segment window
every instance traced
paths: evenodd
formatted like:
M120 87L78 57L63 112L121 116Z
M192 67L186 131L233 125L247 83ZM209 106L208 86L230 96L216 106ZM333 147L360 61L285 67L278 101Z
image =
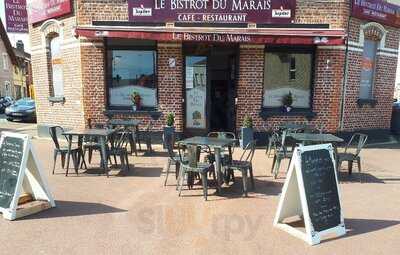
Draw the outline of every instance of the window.
M360 99L372 99L373 95L374 73L375 66L376 56L378 45L378 41L374 40L366 39L364 41L364 47L362 63L361 77L360 86L360 93L359 95Z
M8 70L9 68L8 57L7 53L3 53L2 55L3 67L4 70Z
M111 40L108 45L108 54L107 58L108 64L108 104L111 109L132 109L133 103L131 97L135 91L141 97L139 110L154 109L157 105L156 66L156 57L155 42L141 41L117 40Z
M292 107L302 109L311 108L310 104L313 67L314 51L312 48L297 49L290 48L283 49L279 48L268 48L265 54L264 77L264 95L263 106L269 108L277 108L283 106L282 99L290 93L293 99Z
M49 55L50 53L51 69L51 80L52 90L51 92L53 97L63 97L64 93L63 80L63 72L61 51L60 42L61 41L59 36L55 36L50 39L50 50Z

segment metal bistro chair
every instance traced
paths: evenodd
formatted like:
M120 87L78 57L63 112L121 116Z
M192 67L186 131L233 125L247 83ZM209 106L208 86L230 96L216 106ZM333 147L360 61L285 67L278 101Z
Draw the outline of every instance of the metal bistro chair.
M58 154L59 155L61 156L61 165L64 170L66 154L67 155L68 153L68 146L61 146L59 142L58 137L60 134L64 133L64 129L60 126L51 126L49 129L49 134L53 141L55 146L53 154L53 165L52 174L56 173L55 172L55 168ZM75 171L77 171L79 163L80 150L77 146L76 148L71 148L71 156L72 158ZM83 158L82 162L85 166L86 168L86 164ZM64 137L67 141L67 144L69 141L67 136Z
M274 150L274 154L276 152L278 143L281 139L281 137L278 131L272 131L271 135L268 136L268 145L266 149L266 153L268 158L269 158L273 155L272 153Z
M209 137L223 139L232 139L236 140L236 135L232 132L211 132L206 135ZM230 153L225 147L221 152L222 165L232 160L231 156L232 156L235 147L233 145L230 150ZM214 163L215 161L215 156L213 153L209 153L206 157L210 163Z
M180 165L180 157L174 151L174 135L175 134L171 133L169 134L165 134L164 137L164 143L167 149L168 155L168 159L166 171L166 177L164 182L164 186L166 186L171 165L175 165L176 171L175 169L176 180L178 177ZM184 155L182 161L187 162L186 156L185 158Z
M227 164L224 168L240 171L242 173L243 189L243 193L247 198L247 174L249 171L251 184L253 189L255 188L254 181L252 162L253 156L254 156L256 141L254 140L249 143L246 146L239 160L232 160L232 162Z
M207 201L208 191L208 186L207 173L211 170L213 165L208 163L202 163L198 162L198 157L199 149L197 145L192 145L188 144L190 145L186 145L187 157L187 161L184 160L182 149L181 145L178 146L180 165L179 175L178 180L178 184L179 196L181 196L182 186L183 188L185 177L188 181L190 174L199 174L201 177L203 189L203 195L205 200ZM215 177L214 179L215 183L216 181Z
M87 152L88 154L88 163L91 164L93 153L93 151L98 151L101 155L100 150L101 152L101 146L99 143L97 138L95 137L85 136L83 142L83 157L87 156L86 155ZM92 120L90 119L88 119L88 125L89 129L92 129L93 127ZM96 128L103 129L105 125L101 124L95 124L94 127Z
M146 143L147 149L148 152L152 152L151 137L151 131L153 126L153 122L154 121L150 120L145 129L137 132L136 140L137 140L139 146L139 150L141 150L141 141L143 141Z
M354 161L357 161L358 167L359 172L361 172L361 159L360 155L361 151L366 143L367 139L368 139L368 135L360 133L354 133L347 145L343 153L338 153L337 157L338 163L338 171L340 171L341 166L342 162L347 161L348 163L348 167L349 175L353 174L352 173L352 168ZM353 142L357 142L357 147L356 147L354 152L349 152L350 148L350 147L354 147Z
M272 166L271 171L274 175L275 180L276 179L278 175L281 161L284 159L290 159L289 164L290 166L290 162L293 154L293 151L288 151L287 146L287 139L289 134L290 134L288 130L284 130L282 133L280 144L279 143L277 149L275 152Z
M121 164L121 168L125 167L128 171L130 170L129 166L128 153L127 147L129 131L128 133L127 131L123 129L119 132L116 132L111 136L110 141L110 147L107 151L107 160L110 160L112 156L114 159L115 164L117 165L117 156L120 157Z

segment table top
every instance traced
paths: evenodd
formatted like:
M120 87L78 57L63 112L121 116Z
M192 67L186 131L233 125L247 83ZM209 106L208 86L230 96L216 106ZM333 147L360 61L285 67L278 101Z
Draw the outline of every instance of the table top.
M210 137L203 137L197 136L189 138L179 141L179 143L184 144L189 144L204 145L212 147L216 147L220 148L227 147L232 145L237 142L236 141L235 139L225 139Z
M289 136L298 141L305 142L330 142L339 143L344 141L343 139L334 135L330 134L320 134L302 133L292 133L287 136Z
M117 130L111 129L73 129L75 130L66 131L62 134L65 135L74 135L91 136L108 136L114 133Z
M285 123L278 126L282 129L297 130L298 130L306 128L308 126L307 124L303 124L289 123Z
M109 123L111 125L128 126L137 126L143 123L142 122L141 120L137 120L131 119L133 120L110 120Z

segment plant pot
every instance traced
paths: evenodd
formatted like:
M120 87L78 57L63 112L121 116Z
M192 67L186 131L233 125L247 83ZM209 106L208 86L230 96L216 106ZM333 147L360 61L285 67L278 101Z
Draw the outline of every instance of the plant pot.
M293 108L290 106L282 106L282 111L286 113L291 111Z
M254 133L253 128L249 128L243 127L241 129L241 133L240 146L243 150L247 145L247 144L251 142L254 138Z
M173 140L174 142L175 127L173 126L164 126L163 131L163 137L168 136L166 135L171 135L173 136ZM166 146L164 142L163 141L163 149L166 149ZM164 139L162 140L164 141Z
M135 105L133 105L132 108L133 111L136 111L137 110L137 106Z

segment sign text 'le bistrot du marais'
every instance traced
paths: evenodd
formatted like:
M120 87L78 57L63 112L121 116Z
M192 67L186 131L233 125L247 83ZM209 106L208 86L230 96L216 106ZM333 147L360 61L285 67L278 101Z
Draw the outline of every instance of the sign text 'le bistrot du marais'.
M286 24L291 23L294 19L296 4L296 0L128 0L129 14L129 20L136 22L172 22L195 23L264 23Z
M400 5L396 5L382 0L353 0L352 5L353 3L352 12L352 16L360 19L373 21L384 24L390 26L396 27L400 27Z

